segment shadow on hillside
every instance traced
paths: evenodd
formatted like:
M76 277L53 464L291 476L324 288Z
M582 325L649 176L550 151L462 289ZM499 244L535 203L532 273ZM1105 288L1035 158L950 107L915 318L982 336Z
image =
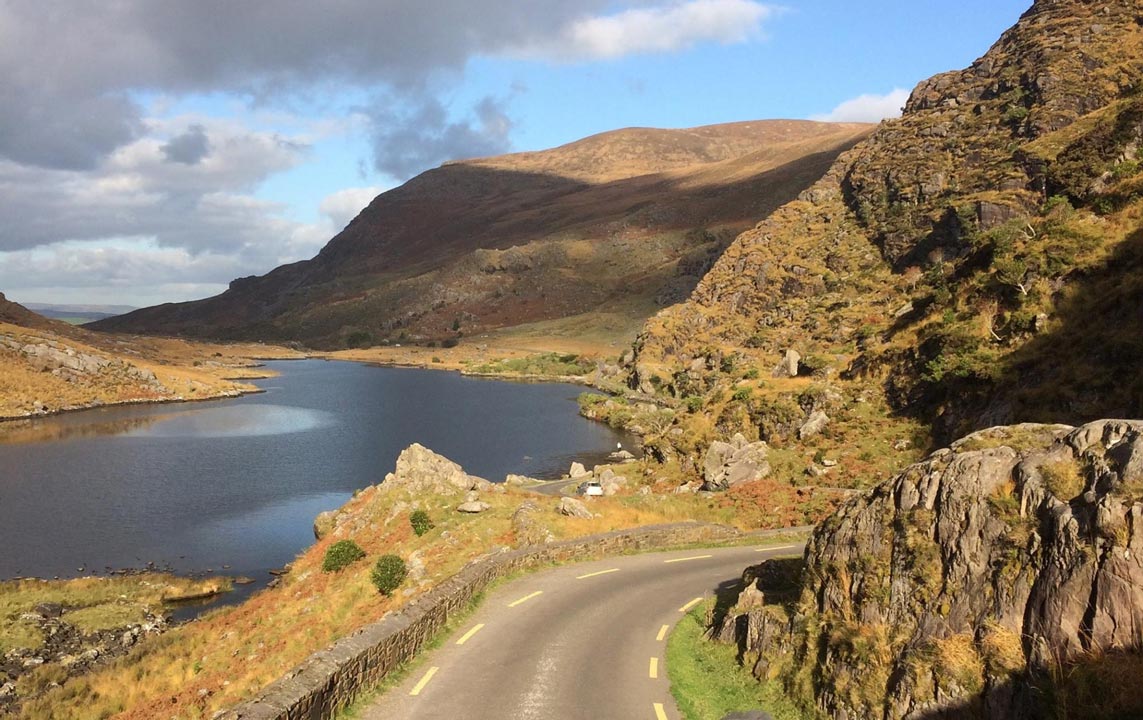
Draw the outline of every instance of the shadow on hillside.
M1056 329L1029 342L1012 357L998 384L998 399L1010 407L1011 418L1016 421L1059 422L1075 425L1100 418L1115 417L1143 418L1143 373L1138 372L1143 354L1143 230L1139 230L1120 243L1105 264L1078 281L1075 291L1057 312L1060 324Z
M1037 677L1022 676L990 689L971 699L955 703L945 708L923 711L910 716L916 720L1005 720L1009 718L1067 720L1141 720L1143 713L1143 652L1111 652L1075 662L1051 674Z
M301 328L301 338L277 325L284 315L307 307L354 302L379 286L441 269L479 249L501 250L556 236L596 243L614 243L617 260L627 255L623 245L658 236L724 227L740 233L801 193L824 174L840 154L861 140L857 138L765 171L753 172L748 164L727 169L733 181L719 184L696 175L654 174L595 184L553 175L454 163L425 173L379 196L313 259L282 266L263 276L235 279L225 293L205 300L149 307L86 326L94 330L234 339L245 338L279 341L332 335L337 328ZM685 296L697 285L702 272L689 273L672 293ZM576 258L567 258L569 286L592 283L598 278L575 276ZM651 269L631 267L632 277ZM658 264L671 259L659 255Z

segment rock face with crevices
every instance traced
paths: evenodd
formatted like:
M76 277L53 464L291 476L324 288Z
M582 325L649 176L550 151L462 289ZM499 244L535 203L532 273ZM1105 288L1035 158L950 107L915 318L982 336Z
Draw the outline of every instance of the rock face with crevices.
M1069 693L1065 677L1099 659L1138 668L1143 650L1143 421L1102 420L1078 428L1027 424L973 433L849 503L818 527L806 551L800 594L787 603L768 597L764 571L754 567L747 572L748 587L717 633L740 644L756 675L780 679L796 699L835 719L948 717L1039 718ZM1114 697L1122 717L1143 717L1143 699L1135 682L1124 683L1110 672L1098 674L1089 695Z

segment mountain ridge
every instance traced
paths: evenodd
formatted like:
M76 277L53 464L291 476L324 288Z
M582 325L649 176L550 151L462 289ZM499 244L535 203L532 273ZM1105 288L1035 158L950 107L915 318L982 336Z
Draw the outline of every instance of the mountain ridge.
M835 125L805 121L759 121L676 131L631 129L602 134L551 150L452 163L429 171L378 197L313 259L280 267L263 276L234 280L226 293L206 300L148 308L91 326L96 329L302 342L328 348L388 342L435 342L501 327L613 309L629 316L647 317L656 305L681 299L733 235L752 224L816 179L835 155L870 129L860 124ZM655 153L633 151L657 146Z

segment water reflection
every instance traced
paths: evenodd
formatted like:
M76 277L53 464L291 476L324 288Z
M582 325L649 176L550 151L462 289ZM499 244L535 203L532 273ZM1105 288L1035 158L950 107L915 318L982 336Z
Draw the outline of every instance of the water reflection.
M94 422L69 422L59 417L41 419L19 420L0 422L0 444L36 443L124 434L139 430L162 420L164 416L155 415L151 416L130 417Z

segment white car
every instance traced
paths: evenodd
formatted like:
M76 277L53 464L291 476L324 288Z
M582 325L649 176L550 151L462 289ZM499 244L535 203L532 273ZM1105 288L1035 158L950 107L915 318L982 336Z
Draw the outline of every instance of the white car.
M595 480L591 480L582 483L577 487L576 492L578 495L585 496L604 496L604 491L599 481Z

